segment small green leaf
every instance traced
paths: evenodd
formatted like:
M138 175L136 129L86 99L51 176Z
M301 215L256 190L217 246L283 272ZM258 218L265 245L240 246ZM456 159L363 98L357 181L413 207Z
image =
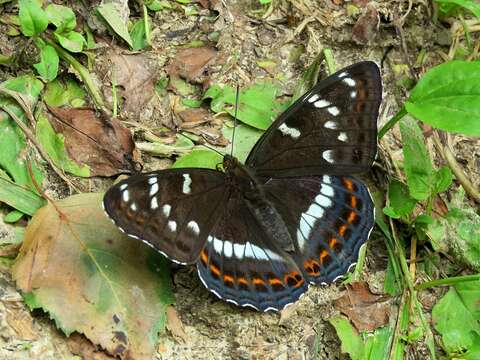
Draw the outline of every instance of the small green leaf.
M36 0L19 0L19 15L21 30L24 35L29 37L34 36L42 32L47 28L48 24L48 19L47 15Z
M145 4L149 10L154 11L158 11L164 9L172 9L173 7L168 0L146 0L145 3Z
M452 61L430 69L421 79L413 90L409 99L405 104L405 108L413 116L434 127L449 131L475 136L480 136L480 95L480 61L467 62L463 61Z
M262 82L254 84L248 88L240 91L238 109L238 119L248 125L262 130L266 130L277 116L288 107L288 102L281 102L277 100L277 94L279 91L279 87L271 82ZM236 90L229 86L212 85L204 95L203 99L211 98L211 109L215 112L225 111L234 117L235 110Z
M21 219L23 217L24 213L23 212L16 210L12 210L14 211L11 211L7 214L4 216L3 221L6 223L14 223Z
M233 147L233 154L241 163L245 163L246 158L255 144L262 135L263 131L257 129L247 125L243 124L238 124L235 129L235 137ZM230 153L232 144L233 128L232 126L224 126L222 130L223 134L231 143L225 148L222 151L226 153Z
M32 65L38 72L41 77L47 82L53 81L57 77L59 62L59 58L55 48L49 45L45 45L41 50L40 55L41 59L40 63Z
M201 100L188 99L182 98L181 103L182 101L182 105L184 105L190 108L198 108L201 106L202 102Z
M216 165L223 163L223 157L219 154L213 151L209 150L205 150L194 150L188 154L182 156L173 164L172 168L187 168L191 167L198 168L207 168L216 169Z
M451 184L453 180L453 174L450 168L444 166L434 173L434 191L435 193L439 193L443 192L447 190Z
M390 202L390 206L384 208L384 213L389 216L393 218L399 218L403 216L407 215L411 213L415 207L416 203L415 199L411 198L408 192L408 188L403 184L396 180L392 180L389 185L388 196Z
M61 5L53 4L47 5L46 11L50 23L54 24L56 28L56 32L59 33L68 32L74 30L76 26L76 17L72 9L68 7Z
M130 32L130 34L132 41L132 49L135 51L141 50L147 47L148 45L146 38L145 27L145 23L144 19L140 19L134 24Z
M448 292L434 307L432 311L433 322L436 330L442 335L443 345L450 358L472 359L478 359L480 356L480 310L478 306L478 300L480 297L480 281L472 281L458 284L451 288Z
M341 349L342 353L348 353L352 360L365 360L364 351L365 351L364 346L362 339L355 328L351 325L350 321L346 317L342 315L338 315L329 319L329 321L333 327L334 327L341 342Z
M69 32L60 34L55 32L54 35L62 47L72 52L77 53L82 51L86 41L83 36L79 33L74 31Z
M424 140L423 134L420 128L413 119L406 117L400 121L400 127L403 143L404 165L410 195L417 200L425 200L430 196L432 191L433 169L432 165Z
M45 200L35 193L19 185L14 183L7 178L3 177L0 177L0 202L7 204L13 208L19 211L28 215L32 215L40 208L46 204Z
M41 113L37 115L36 136L40 143L56 165L63 170L77 176L86 177L90 177L90 168L86 165L80 166L69 158L65 147L63 135L55 133L51 125L45 115Z
M105 3L97 7L97 11L99 15L103 18L115 33L128 43L130 47L133 47L133 43L129 33L126 24L122 20L122 18L119 13L117 9L113 3Z
M43 99L49 106L54 107L61 107L67 105L70 107L80 107L84 106L86 102L85 97L85 93L81 86L74 80L70 78L64 81L56 80L47 84L45 92L43 95Z
M478 18L480 19L480 4L477 2L470 0L435 0L435 2L441 4L440 10L444 12L445 12L447 6L450 11L451 11L450 7L452 6L456 9L457 7L461 7L470 11Z

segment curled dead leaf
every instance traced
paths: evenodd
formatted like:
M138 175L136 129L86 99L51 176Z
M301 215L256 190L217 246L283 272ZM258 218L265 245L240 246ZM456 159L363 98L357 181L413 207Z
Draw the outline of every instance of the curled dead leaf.
M357 282L348 285L345 294L334 302L335 307L341 312L348 316L358 331L371 331L388 323L390 312L390 297L386 295L377 295L372 293L369 288L367 283L363 282Z
M51 114L48 118L56 132L63 134L67 151L71 159L80 165L87 164L90 168L91 176L110 176L124 172L131 172L136 168L135 164L140 158L129 130L123 126L120 121L103 113L98 114L91 108L65 108L48 107Z
M173 77L178 76L182 77L189 81L191 81L200 76L206 69L210 65L214 62L217 55L217 50L208 46L204 46L202 47L182 49L178 51L175 58L171 62L168 69L169 75Z
M168 306L166 311L167 319L166 328L171 332L174 337L180 339L184 342L187 342L188 338L186 332L185 332L183 324L178 315L175 308L172 306Z
M184 129L191 129L200 125L208 122L211 120L212 114L207 110L203 108L192 108L194 109L189 109L179 112L178 115L182 121L180 127Z

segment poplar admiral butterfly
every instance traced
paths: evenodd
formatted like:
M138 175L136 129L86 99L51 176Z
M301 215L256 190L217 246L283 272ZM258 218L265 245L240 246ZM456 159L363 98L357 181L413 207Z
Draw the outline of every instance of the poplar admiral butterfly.
M254 146L244 165L231 155L224 155L223 171L199 168L170 169L135 175L112 186L104 196L104 210L117 226L130 236L142 240L175 262L183 264L196 263L198 274L205 287L219 297L233 304L262 311L280 310L299 299L311 284L326 284L334 281L347 272L357 259L360 247L368 238L374 223L374 206L366 185L350 175L368 170L375 159L377 142L377 120L382 92L381 78L377 65L372 62L360 62L344 69L320 82L281 114Z

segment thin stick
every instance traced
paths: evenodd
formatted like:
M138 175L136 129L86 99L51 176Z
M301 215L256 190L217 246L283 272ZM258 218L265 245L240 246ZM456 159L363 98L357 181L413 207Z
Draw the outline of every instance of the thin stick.
M235 136L235 132L237 125L238 104L239 102L239 86L237 83L236 90L235 106L234 119L234 126L232 135L231 146L231 154L229 155L233 156L233 152Z

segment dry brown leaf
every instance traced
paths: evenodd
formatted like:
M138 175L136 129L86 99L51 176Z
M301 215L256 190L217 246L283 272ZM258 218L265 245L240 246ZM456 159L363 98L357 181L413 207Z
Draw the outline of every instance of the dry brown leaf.
M18 288L29 297L29 305L33 308L41 308L49 314L59 328L68 335L76 331L85 335L93 344L97 344L111 354L123 359L151 359L155 350L159 331L164 328L166 307L174 301L170 288L170 278L167 261L154 250L140 242L126 236L105 216L101 204L103 194L78 194L45 206L35 213L27 228L20 253L14 264L12 272Z
M172 334L175 337L182 340L184 342L186 342L188 338L186 333L185 332L183 324L180 319L176 310L173 306L168 306L166 312L167 319L166 326L167 328Z
M388 323L390 312L390 297L385 295L377 295L372 293L369 288L367 283L363 282L357 282L348 285L345 295L335 301L334 306L341 312L348 316L358 331L371 331Z
M154 92L154 87L156 80L156 76L154 72L150 70L148 62L143 54L120 54L112 51L110 57L113 66L112 83L115 83L122 88L118 93L125 101L124 108L127 112L138 114L142 111L147 103L152 99Z
M374 5L368 5L366 9L362 15L358 19L352 30L352 39L358 44L363 45L371 43L375 38L378 32L380 21L379 15L377 10Z
M57 133L61 133L65 138L65 145L70 158L79 164L87 164L90 168L91 176L111 176L123 172L132 172L135 168L135 163L139 158L138 152L135 148L130 131L122 125L120 121L105 114L96 114L92 108L61 108L49 107L50 114L49 120Z
M194 109L189 109L179 112L178 115L182 120L182 124L179 126L184 129L191 129L207 122L211 121L212 114L207 110L203 108L192 108Z
M38 339L38 334L34 327L33 319L31 315L25 308L13 307L7 306L6 319L9 325L15 332L19 337L25 340L34 340Z
M168 71L170 76L180 76L189 81L191 81L201 75L208 66L214 62L218 51L208 46L202 46L204 47L182 49L177 52L176 56L169 65Z

